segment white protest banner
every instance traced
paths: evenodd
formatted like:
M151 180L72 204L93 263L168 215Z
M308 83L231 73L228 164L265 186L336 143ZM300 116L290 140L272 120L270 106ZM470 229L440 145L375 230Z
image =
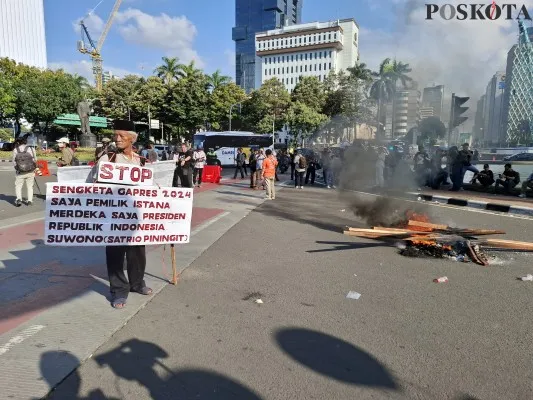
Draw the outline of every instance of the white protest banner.
M186 188L169 188L109 185L104 184L60 183L47 183L46 195L45 244L56 246L105 246L156 245L174 243L189 243L190 236L193 201L193 190Z
M128 185L153 186L154 184L154 173L150 168L127 164L107 162L100 162L98 165L97 182L106 184L108 183L112 183Z
M59 183L90 183L95 182L97 174L97 167L83 166L74 166L70 167L60 167L57 171L57 179ZM152 184L163 187L172 187L173 176L176 165L175 161L163 161L151 164L147 164L146 167L152 169L154 180Z

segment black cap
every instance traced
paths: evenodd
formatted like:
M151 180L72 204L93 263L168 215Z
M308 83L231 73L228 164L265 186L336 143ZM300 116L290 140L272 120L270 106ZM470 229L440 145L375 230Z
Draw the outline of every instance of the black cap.
M113 129L115 130L130 131L134 132L135 130L135 126L133 121L125 120L114 120L113 123Z

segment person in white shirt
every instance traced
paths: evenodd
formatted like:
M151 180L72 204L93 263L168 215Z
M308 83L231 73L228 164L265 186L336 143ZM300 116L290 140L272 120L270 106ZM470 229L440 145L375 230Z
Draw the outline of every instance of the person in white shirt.
M194 165L193 178L193 184L201 188L202 181L203 169L205 165L206 159L206 154L203 149L203 148L200 144L196 150L193 154Z
M35 149L32 147L27 145L27 140L25 136L16 140L13 152L13 156L12 159L16 174L15 185L16 199L14 205L19 208L22 204L22 189L25 184L27 193L26 205L31 206L33 203L33 190L35 175L35 171L37 167Z

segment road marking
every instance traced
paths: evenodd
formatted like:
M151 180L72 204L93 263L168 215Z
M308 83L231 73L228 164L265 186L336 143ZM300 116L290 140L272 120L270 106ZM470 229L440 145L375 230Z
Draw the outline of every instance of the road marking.
M18 344L22 343L25 340L29 338L46 327L42 325L35 325L23 331L18 335L13 337L4 345L0 347L0 356L8 352L12 348Z
M230 212L226 211L219 215L202 224L196 228L191 232L191 236L195 235L204 229L208 227L226 216L230 214Z
M0 230L6 229L17 226L20 226L35 222L45 219L45 217L43 216L41 217L40 217L28 220L20 221L17 223L10 224L8 225L4 225L0 226Z

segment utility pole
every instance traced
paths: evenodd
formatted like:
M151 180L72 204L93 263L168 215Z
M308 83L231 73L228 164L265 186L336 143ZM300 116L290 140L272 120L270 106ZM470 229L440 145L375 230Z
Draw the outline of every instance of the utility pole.
M454 111L455 97L455 93L452 93L451 106L450 119L448 129L448 140L447 138L448 149L451 145L451 138L453 127L453 123L455 119L454 116Z
M150 141L151 131L151 118L150 107L148 104L148 141Z

